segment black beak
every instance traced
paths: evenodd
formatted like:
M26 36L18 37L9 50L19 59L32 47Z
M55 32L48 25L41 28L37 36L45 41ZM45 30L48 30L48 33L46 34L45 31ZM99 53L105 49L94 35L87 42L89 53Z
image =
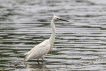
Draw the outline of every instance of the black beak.
M59 20L69 22L69 21L63 19L59 19Z

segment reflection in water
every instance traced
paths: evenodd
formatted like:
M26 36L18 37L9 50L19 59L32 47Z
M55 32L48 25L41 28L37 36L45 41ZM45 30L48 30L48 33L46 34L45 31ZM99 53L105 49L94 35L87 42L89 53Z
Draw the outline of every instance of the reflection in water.
M27 71L52 71L48 68L47 68L45 64L36 64L30 63L32 64L28 63L25 63L25 68L26 66Z

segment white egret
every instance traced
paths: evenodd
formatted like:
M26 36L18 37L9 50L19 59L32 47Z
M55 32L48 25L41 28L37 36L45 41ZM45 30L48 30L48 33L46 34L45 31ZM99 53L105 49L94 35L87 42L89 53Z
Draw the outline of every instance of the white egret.
M49 39L45 40L39 44L37 45L28 52L24 54L26 55L26 56L24 60L27 61L31 59L36 58L39 60L39 58L42 58L42 62L44 60L44 56L52 49L54 43L55 37L55 21L59 21L60 20L68 22L67 20L64 20L59 17L54 15L53 19L51 20L51 24L52 32L51 37Z

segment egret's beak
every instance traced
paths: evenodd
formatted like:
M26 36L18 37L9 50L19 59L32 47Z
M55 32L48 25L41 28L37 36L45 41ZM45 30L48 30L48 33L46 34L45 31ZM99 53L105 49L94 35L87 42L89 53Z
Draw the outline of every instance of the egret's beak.
M63 19L59 19L59 20L69 22L69 21Z

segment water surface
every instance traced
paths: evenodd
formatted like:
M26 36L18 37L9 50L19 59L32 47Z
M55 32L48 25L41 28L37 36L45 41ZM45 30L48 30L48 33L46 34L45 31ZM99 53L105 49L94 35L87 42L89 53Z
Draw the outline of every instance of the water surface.
M0 51L0 70L15 71L66 71L82 71L93 70L97 71L97 70L101 71L105 71L106 69L106 28L106 1L104 0L85 0L87 1L81 0L0 0ZM51 52L48 53L45 58L44 64L43 65L40 59L40 65L38 65L35 59L29 61L25 63L24 60L24 53L28 52L30 49L39 43L49 38L51 34L51 31L50 22L54 14L55 14L61 17L70 21L71 22L63 22L61 21L56 23L56 38L54 46Z

